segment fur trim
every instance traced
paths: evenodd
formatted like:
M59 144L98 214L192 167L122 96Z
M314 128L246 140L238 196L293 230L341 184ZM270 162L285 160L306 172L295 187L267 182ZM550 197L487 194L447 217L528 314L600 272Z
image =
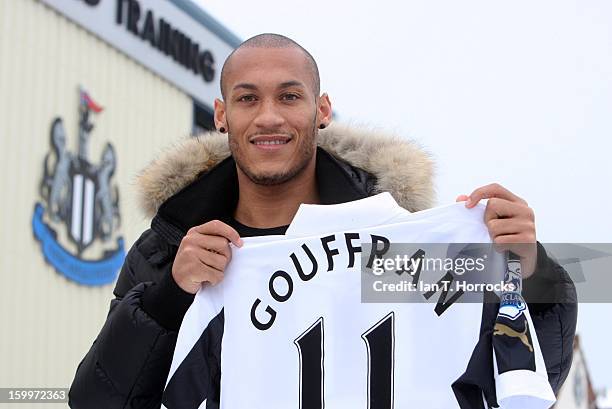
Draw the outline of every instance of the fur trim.
M435 194L433 186L434 166L431 156L413 141L366 129L333 124L327 128L319 131L318 144L331 154L376 176L378 180L376 188L377 192L389 191L399 205L413 212L432 207L435 200ZM226 135L213 131L194 137L190 137L175 144L146 167L138 176L136 181L139 192L139 204L146 216L153 217L162 203L174 194L192 182L202 173L210 169L230 155Z

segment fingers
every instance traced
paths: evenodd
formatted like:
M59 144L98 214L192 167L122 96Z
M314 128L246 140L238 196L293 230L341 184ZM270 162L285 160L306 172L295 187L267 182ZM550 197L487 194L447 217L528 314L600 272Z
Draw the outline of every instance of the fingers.
M527 242L528 238L522 235L506 235L502 236L499 236L495 239L494 248L499 253L510 251L520 256L521 264L521 273L524 279L530 277L535 271L537 263L537 246L536 242Z
M204 273L204 278L214 284L223 278L223 273L231 258L231 250L229 244L229 239L223 236L201 233L204 231L229 233L230 236L235 230L224 224L220 225L213 223L205 228L201 225L191 229L182 241L183 251L190 259L199 261L201 265L196 267ZM225 227L230 228L229 232Z
M194 284L198 283L199 284L204 282L208 282L212 285L216 285L222 281L224 277L224 272L205 264L200 264L199 274L194 274Z
M207 265L219 271L224 271L231 258L231 252L227 243L225 245L228 249L222 253L206 248L191 244L186 241L181 250L181 255L191 260L195 260L205 265Z
M537 246L536 242L528 242L526 237L522 235L506 235L502 236L499 236L495 239L494 248L497 252L503 252L510 251L520 256L522 260L529 258L537 253Z
M205 235L198 233L192 233L185 236L184 241L191 246L200 249L206 250L210 252L220 254L228 258L231 257L231 251L228 240L226 238L219 236Z
M239 247L243 246L242 241L237 232L230 226L217 220L216 220L191 228L182 239L172 267L172 274L175 281L183 290L195 294L203 283L217 284L223 279L225 269L230 261L232 252L230 242Z
M229 256L208 251L199 251L196 256L201 263L214 269L223 272L225 269L231 258L231 255Z
M526 217L515 217L504 219L490 219L486 224L496 251L501 253L502 252L510 251L520 256L522 269L523 278L527 278L533 274L535 270L537 261L537 250L535 228L534 221ZM521 205L513 204L516 207Z
M493 198L488 200L484 216L484 221L486 225L491 219L505 218L511 218L524 219L530 221L535 225L535 216L533 210L527 206L521 203L508 201L508 200L496 198Z
M217 284L223 280L224 276L224 269L228 260L222 255L191 246L183 248L175 259L172 270L173 277L178 286L191 294L195 294L203 283Z
M532 255L534 251L537 251L537 245L535 241L529 241L533 238L528 235L522 234L510 234L506 235L501 235L494 238L493 242L494 249L498 252L510 251L518 255L523 259Z
M218 220L214 220L194 227L189 230L188 235L191 231L206 235L220 236L225 238L232 243L238 247L242 247L242 241L237 231L230 226Z
M468 197L467 195L459 195L458 197L457 195L456 202L464 201L467 201Z
M489 234L494 243L530 243L535 242L535 234L530 233L535 230L533 227L533 222L526 220L498 219L492 219L486 222Z
M485 211L484 220L491 238L494 243L500 245L510 243L535 243L536 239L536 235L535 216L533 210L527 206L520 203L514 203L503 199L493 198L488 201ZM519 252L520 255L525 252ZM510 250L510 248L504 248Z
M224 272L202 263L199 262L193 263L189 266L190 275L186 278L188 281L189 290L184 288L187 292L196 293L197 291L203 283L210 283L211 285L215 285L222 281L224 277ZM181 284L177 283L181 286Z
M471 208L475 206L480 200L485 199L498 198L517 203L522 203L523 205L527 205L527 202L514 194L499 184L498 183L494 183L475 189L469 196L466 202L466 207Z
M525 200L515 195L497 183L493 183L476 189L467 198L465 206L472 209L481 199L488 199L484 217L484 221L497 252L510 251L520 256L523 277L527 277L534 273L537 261L537 254L535 220L534 213ZM464 199L465 195L457 196L457 201Z

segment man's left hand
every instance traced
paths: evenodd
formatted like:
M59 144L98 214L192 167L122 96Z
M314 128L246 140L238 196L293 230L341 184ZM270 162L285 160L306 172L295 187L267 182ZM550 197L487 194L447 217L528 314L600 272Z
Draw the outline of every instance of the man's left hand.
M458 196L456 201L466 201L465 206L471 209L483 199L489 199L486 206L484 220L492 240L499 251L511 251L520 256L521 261L522 278L528 278L534 273L537 260L535 217L534 213L525 200L517 196L499 184L494 183L476 189L469 196L463 195Z

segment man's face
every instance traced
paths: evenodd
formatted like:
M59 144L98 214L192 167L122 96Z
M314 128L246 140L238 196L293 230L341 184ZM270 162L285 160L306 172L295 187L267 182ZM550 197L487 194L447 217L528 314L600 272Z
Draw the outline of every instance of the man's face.
M297 48L243 48L235 53L227 69L224 81L226 98L225 102L215 101L215 118L225 124L228 130L230 149L239 169L254 183L266 185L275 185L283 183L293 178L306 168L314 160L315 154L319 98L314 94L312 74L308 67L306 56Z

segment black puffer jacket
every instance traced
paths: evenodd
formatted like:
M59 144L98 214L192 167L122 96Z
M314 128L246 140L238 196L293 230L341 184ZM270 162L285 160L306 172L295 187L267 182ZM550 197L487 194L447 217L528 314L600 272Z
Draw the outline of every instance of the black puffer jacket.
M170 366L180 323L193 297L180 289L171 278L172 262L182 238L190 227L215 219L227 219L235 208L238 196L237 176L233 159L229 158L224 137L216 133L189 141L155 163L139 177L143 193L144 208L151 214L155 213L150 229L144 232L129 251L116 285L107 320L96 340L78 368L69 395L71 408L158 408ZM321 133L322 149L318 149L316 171L321 201L325 204L341 203L366 197L384 191L390 191L401 206L413 212L427 208L433 204L432 162L417 146L405 141L334 127ZM575 290L565 271L547 256L543 248L538 245L538 263L536 275L524 282L525 297L529 303L545 296L565 303L529 304L553 390L557 391L567 376L571 362L577 312ZM210 352L218 356L220 349Z

